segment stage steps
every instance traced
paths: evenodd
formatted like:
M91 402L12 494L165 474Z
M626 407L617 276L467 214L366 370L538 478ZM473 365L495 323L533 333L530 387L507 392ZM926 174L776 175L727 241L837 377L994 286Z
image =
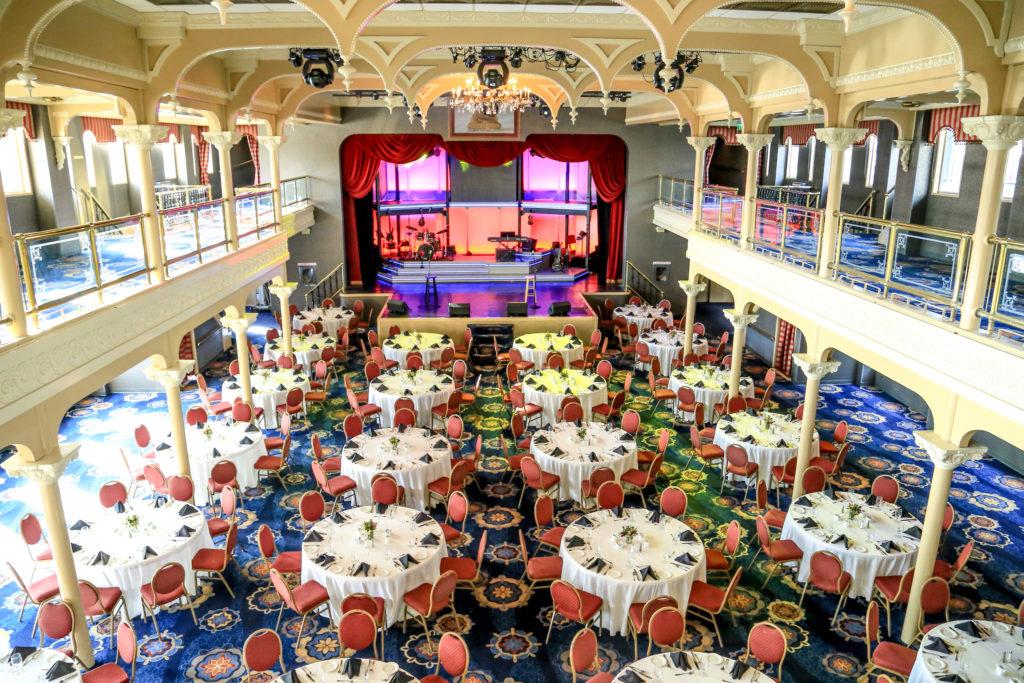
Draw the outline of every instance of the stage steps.
M496 282L521 282L531 275L536 275L538 282L573 282L589 275L588 271L580 268L568 269L558 272L540 269L542 258L509 262L496 262L492 260L479 260L433 261L427 262L387 259L378 275L378 281L390 284L422 284L427 276L435 276L437 283Z

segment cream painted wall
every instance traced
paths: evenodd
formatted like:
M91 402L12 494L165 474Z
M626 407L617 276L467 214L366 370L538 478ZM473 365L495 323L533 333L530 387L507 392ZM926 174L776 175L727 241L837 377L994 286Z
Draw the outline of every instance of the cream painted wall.
M93 58L132 69L144 70L142 54L135 27L115 20L105 14L101 14L82 4L77 4L61 13L49 24L40 37L40 44L67 50Z
M931 20L917 15L907 16L871 29L849 35L843 45L841 52L840 74L844 75L879 68L883 66L908 62L953 52L954 48Z

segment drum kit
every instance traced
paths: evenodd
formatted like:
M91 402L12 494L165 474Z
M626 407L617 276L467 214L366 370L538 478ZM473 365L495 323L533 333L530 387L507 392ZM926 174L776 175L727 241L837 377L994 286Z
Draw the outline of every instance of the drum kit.
M404 228L408 235L409 242L415 241L417 244L414 251L418 260L425 261L431 261L437 256L443 256L439 237L433 233L427 230L418 229L411 227Z

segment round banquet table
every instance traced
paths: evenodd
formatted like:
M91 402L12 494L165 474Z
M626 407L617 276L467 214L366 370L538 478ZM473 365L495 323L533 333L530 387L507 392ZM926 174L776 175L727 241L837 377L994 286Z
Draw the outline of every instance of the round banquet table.
M139 588L151 581L156 571L165 564L175 562L182 564L186 574L186 587L190 594L195 594L196 586L191 564L193 556L200 548L214 548L203 514L191 504L172 501L156 508L151 501L130 500L126 512L118 513L113 510L96 510L93 514L68 525L78 577L100 586L116 586L121 588L129 614L133 618L143 615ZM128 521L133 514L139 518L138 530L129 531Z
M318 334L308 335L292 335L292 350L296 362L311 372L315 364L321 357L321 353L324 347L334 345L335 341L333 337ZM284 340L279 338L267 344L264 355L264 359L270 359L275 361L284 354Z
M535 431L531 441L531 453L543 471L560 475L559 500L583 502L581 490L583 480L589 479L595 469L605 467L612 469L617 479L626 471L637 467L636 443L632 436L622 430L602 422L586 422L579 427L569 423L558 423L547 429Z
M383 514L378 514L376 506L364 506L337 512L315 524L303 541L301 581L316 580L327 588L331 601L331 608L337 619L338 607L345 596L360 592L384 598L387 626L399 621L405 593L423 583L433 583L439 578L441 559L448 555L441 526L426 513L399 506L389 506ZM374 540L370 543L362 537L363 523L371 520L377 524ZM408 567L402 566L402 558L408 559Z
M914 566L918 549L921 526L920 522L897 506L849 492L823 492L802 496L791 504L780 537L794 541L804 552L797 577L801 583L809 576L811 555L820 550L826 550L838 556L842 560L845 570L852 575L849 597L870 599L876 576L903 575ZM861 505L861 514L851 523L847 516L850 504Z
M334 658L326 660L317 661L292 670L287 675L273 679L279 683L417 683L419 679L401 669L397 663L371 659L358 658Z
M377 430L373 433L363 433L348 441L343 450L340 471L357 482L356 498L359 505L368 505L372 503L372 478L382 471L392 476L400 486L405 487L405 505L416 510L425 510L428 498L427 485L432 481L451 474L451 451L447 439L442 436L434 435L427 429L414 428L406 429L385 428Z
M308 377L300 369L282 370L259 369L252 372L250 377L253 405L264 410L264 424L266 428L273 429L278 427L277 405L285 403L288 391L296 387L302 390L304 396L310 389ZM233 402L235 398L241 396L241 389L235 380L228 380L222 387L222 401Z
M952 621L935 627L925 635L907 683L931 683L955 680L974 683L1000 683L1024 681L1024 629L1007 623L992 621Z
M432 417L431 408L436 405L446 403L453 391L454 382L451 376L428 370L409 371L405 370L396 370L380 375L369 383L368 402L381 407L380 424L384 427L392 427L396 400L405 397L411 398L415 406L418 426L430 429Z
M301 330L303 326L316 322L322 323L325 334L336 339L339 338L339 331L343 331L348 328L349 320L355 315L353 311L337 307L326 309L315 307L300 312L292 318L292 329Z
M253 466L258 458L267 454L262 431L250 423L236 422L229 424L230 420L212 420L205 425L205 429L187 426L185 431L191 474L194 484L194 500L197 505L209 505L207 483L212 469L220 460L228 460L234 463L236 468L236 479L243 493L247 488L258 486L258 478ZM161 465L166 472L177 472L178 468L172 445L172 439L169 435L155 447Z
M774 679L743 662L725 657L716 653L686 651L656 654L633 662L620 671L612 683L645 683L657 681L659 683L723 683L740 680L750 683L774 683Z
M556 412L566 396L573 395L578 397L583 408L584 420L590 421L593 406L606 403L608 399L606 382L596 374L569 368L562 371L552 370L533 371L526 376L523 383L525 400L543 407L542 423L547 425L556 423Z
M567 367L573 361L583 360L583 342L575 335L565 335L557 333L529 333L518 337L514 340L513 347L520 351L524 360L534 363L535 367L539 369L544 367L549 354L553 352L560 353Z
M425 366L429 367L432 362L439 360L444 348L453 347L453 342L448 335L433 333L403 332L399 334L385 338L382 343L382 347L385 358L399 362L399 368L405 368L406 358L410 352L417 351L421 354Z
M638 341L647 344L651 354L659 358L660 375L667 376L672 372L672 364L679 356L681 351L684 347L685 332L674 328L669 330L649 330L641 334ZM708 353L708 343L705 337L694 335L692 352L700 356Z
M702 364L676 369L670 376L668 388L677 393L679 388L686 386L693 388L696 400L704 405L705 422L711 422L714 415L713 409L714 405L721 403L728 397L728 386L730 371L710 364ZM741 377L739 389L739 395L745 398L753 398L755 394L753 380L748 377ZM693 418L692 413L681 413L685 421Z
M602 597L601 626L609 629L614 636L627 634L628 612L630 605L664 595L672 596L678 601L680 609L685 613L692 583L695 579L704 580L706 563L703 543L689 527L677 519L639 508L624 508L620 519L610 510L600 510L581 517L566 529L559 553L563 560L562 578L577 587ZM618 536L622 529L633 526L643 538L643 547L621 545ZM657 578L639 578L646 567L652 569Z
M52 683L71 683L82 680L81 674L72 658L54 649L48 648L38 648L34 646L19 646L17 651L22 657L21 663L17 665L12 664L7 660L16 651L13 649L0 655L0 680L9 681L48 681ZM46 678L49 671L59 663L63 663L62 670L67 672L62 676L55 671L53 678Z
M785 465L788 460L797 455L800 440L801 422L779 413L764 412L759 415L740 413L724 416L718 421L713 442L724 450L730 445L736 443L744 447L750 460L758 464L758 480L768 483L772 467ZM811 458L818 457L819 453L818 433L814 431L811 449ZM724 458L720 461L723 472L727 463ZM736 477L742 481L744 477Z
M616 307L613 312L614 317L620 316L625 318L628 324L636 323L638 328L638 333L644 333L653 326L655 319L663 319L670 327L673 323L673 316L671 311L667 311L658 306L653 306L645 304L638 305L628 304L627 305Z

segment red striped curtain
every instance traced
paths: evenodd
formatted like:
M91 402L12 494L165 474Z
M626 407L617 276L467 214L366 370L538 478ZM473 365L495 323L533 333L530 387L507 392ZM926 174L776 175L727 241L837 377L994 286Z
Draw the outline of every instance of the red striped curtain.
M22 126L25 130L26 136L29 140L35 140L34 122L32 116L31 105L26 103L5 101L5 108L23 111L25 113Z
M112 119L88 116L82 116L81 119L84 131L92 132L95 138L98 143L108 143L116 141L116 136L112 126L124 124L121 119Z
M209 130L207 126L193 126L191 135L197 146L199 167L199 172L201 184L205 185L209 184L209 175L208 170L210 155L210 144L202 134Z
M737 139L737 129L730 126L709 126L707 134L708 136L719 137L723 139L726 144L735 145L740 144Z
M877 136L879 132L879 128L880 120L867 120L859 122L858 127L866 130L865 138L858 142L854 143L854 146L863 146L870 135L874 135Z
M966 133L962 126L962 118L978 116L980 111L980 105L974 104L931 110L931 122L928 139L928 143L934 143L941 129L950 129L953 133L956 142L978 143L979 139Z
M792 358L795 344L796 327L778 317L777 322L775 340L775 347L773 365L779 373L787 377L791 377L793 360Z
M256 125L249 124L237 125L236 130L245 136L254 164L254 185L259 185L261 181L258 135L258 129Z
M791 139L793 145L801 146L806 145L809 139L815 136L814 129L820 126L817 124L799 124L801 125L784 126L782 137L784 143L787 138Z

